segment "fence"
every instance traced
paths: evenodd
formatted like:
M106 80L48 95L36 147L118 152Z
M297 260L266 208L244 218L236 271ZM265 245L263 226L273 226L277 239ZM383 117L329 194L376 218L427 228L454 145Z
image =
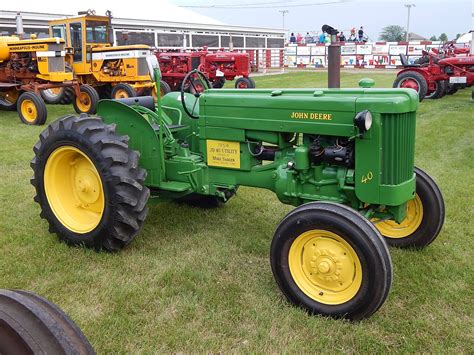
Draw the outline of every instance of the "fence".
M415 60L421 57L423 49L428 51L432 48L441 48L442 42L421 41L416 42L386 42L364 43L341 42L341 66L348 68L396 68L401 66L400 54L406 54L409 64L413 64ZM288 44L285 49L284 62L285 67L298 67L302 68L311 67L326 67L327 63L328 44Z

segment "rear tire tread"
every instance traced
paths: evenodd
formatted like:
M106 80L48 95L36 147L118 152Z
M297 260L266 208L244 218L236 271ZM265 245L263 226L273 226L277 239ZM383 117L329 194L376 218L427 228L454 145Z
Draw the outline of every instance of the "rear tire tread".
M47 220L52 231L59 235L60 239L70 244L77 245L82 243L87 246L110 251L116 251L129 244L140 231L148 211L146 205L150 192L144 184L147 172L138 167L139 154L129 149L121 137L115 134L115 125L106 125L99 117L91 117L84 114L79 116L65 116L54 122L40 134L40 139L34 147L35 156L30 164L34 172L34 176L31 182L36 190L35 201L39 203L41 208L41 217ZM73 145L78 146L83 152L87 149L93 153L96 158L94 164L101 175L103 182L104 190L111 189L109 196L110 201L106 203L110 209L107 225L102 225L102 221L94 230L86 235L93 234L91 238L76 234L66 228L57 220L48 203L44 190L43 176L45 164L49 154L64 143L64 136L68 137ZM83 142L88 146L84 149Z

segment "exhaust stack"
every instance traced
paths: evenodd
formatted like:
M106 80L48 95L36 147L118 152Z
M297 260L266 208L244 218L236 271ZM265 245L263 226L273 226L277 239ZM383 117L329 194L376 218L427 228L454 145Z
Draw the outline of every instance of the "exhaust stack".
M109 19L109 27L108 32L109 30L108 36L110 45L113 46L114 46L115 42L114 37L114 35L112 23L112 12L109 10L107 10L106 13L106 15Z
M24 38L24 33L22 16L20 12L18 12L16 16L16 31L19 38L22 39Z

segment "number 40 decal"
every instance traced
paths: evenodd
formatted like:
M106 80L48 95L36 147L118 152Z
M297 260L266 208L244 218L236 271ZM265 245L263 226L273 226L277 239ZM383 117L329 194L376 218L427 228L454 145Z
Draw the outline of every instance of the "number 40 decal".
M361 178L361 182L364 183L364 184L373 179L373 174L370 170L367 174L362 176Z

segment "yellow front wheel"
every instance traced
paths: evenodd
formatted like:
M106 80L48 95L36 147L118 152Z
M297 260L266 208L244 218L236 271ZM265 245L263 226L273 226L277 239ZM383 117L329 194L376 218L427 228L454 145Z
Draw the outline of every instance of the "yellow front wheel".
M47 116L47 111L45 103L41 97L32 92L23 92L20 96L17 102L17 108L20 119L22 122L28 125L42 125L46 122Z
M81 86L79 95L74 97L73 101L73 105L76 112L79 113L93 114L96 113L97 106L99 99L99 95L97 91L90 85L85 84Z
M310 313L356 320L368 317L380 308L387 296L391 285L392 269L389 252L381 236L369 221L352 209L338 204L322 202L304 204L288 214L279 225L272 241L270 256L273 274L281 290L290 302L305 309Z
M138 96L136 91L130 84L126 83L120 83L113 87L111 94L112 99L120 99L134 97Z
M146 175L145 171L138 167L139 154L127 148L124 138L116 135L113 127L104 124L100 118L83 116L77 117L69 115L53 123L41 134L41 138L34 147L35 157L31 164L34 171L32 182L36 189L35 201L40 204L42 211L41 216L49 222L50 230L58 234L62 239L71 244L115 251L124 247L139 233L147 213L146 203L150 192L144 185Z
M419 168L415 168L416 180L416 194L414 198L407 203L406 218L400 223L390 220L381 220L373 219L372 221L376 227L385 238L389 245L397 247L408 247L423 248L432 242L438 235L444 222L445 214L445 209L442 194L433 179L427 174Z

